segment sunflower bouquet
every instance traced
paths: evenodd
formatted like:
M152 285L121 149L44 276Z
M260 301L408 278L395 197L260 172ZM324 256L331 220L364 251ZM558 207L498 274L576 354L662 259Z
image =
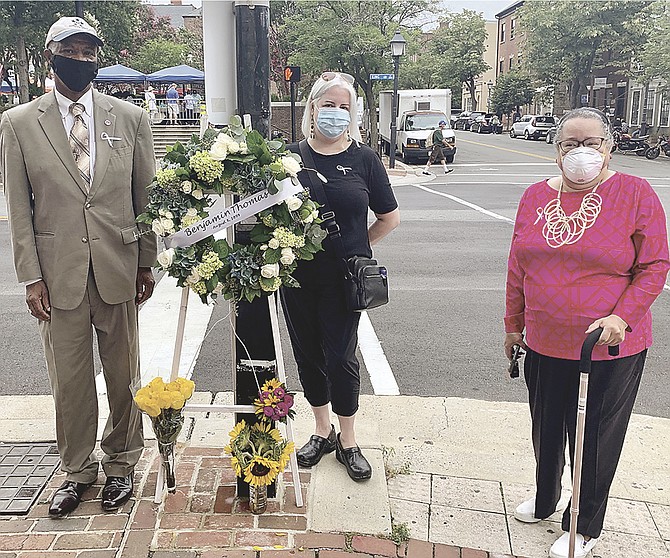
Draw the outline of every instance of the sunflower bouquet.
M296 412L292 409L294 402L294 394L287 391L286 386L277 379L273 378L264 383L259 392L259 397L254 400L255 412L259 417L274 421L280 421L286 424L287 418L293 418Z
M150 417L162 460L168 491L173 493L176 489L176 482L174 468L174 456L175 444L184 423L183 408L187 400L192 396L195 386L193 381L183 378L178 378L166 384L161 377L156 377L147 385L135 391L134 400L138 408Z

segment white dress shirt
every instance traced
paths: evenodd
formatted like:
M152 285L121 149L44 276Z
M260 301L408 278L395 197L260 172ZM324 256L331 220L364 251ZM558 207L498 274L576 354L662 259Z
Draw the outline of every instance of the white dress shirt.
M96 147L95 136L93 110L93 105L92 88L89 88L76 103L83 105L86 111L81 115L88 129L89 140L90 168L90 182L93 182L95 162ZM66 135L69 142L69 137L74 124L74 117L70 111L70 105L74 102L60 93L54 87L54 90Z

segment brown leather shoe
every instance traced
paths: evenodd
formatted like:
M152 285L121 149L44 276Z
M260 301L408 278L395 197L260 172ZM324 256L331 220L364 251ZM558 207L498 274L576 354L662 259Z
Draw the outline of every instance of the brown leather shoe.
M108 476L102 492L102 499L101 506L104 511L112 511L117 509L127 502L133 494L133 473L124 477Z
M336 436L335 430L333 425L331 425L331 431L327 439L317 435L312 435L307 443L296 452L298 464L303 467L311 467L317 464L325 454L335 450Z
M85 491L92 484L80 483L73 481L65 481L56 491L53 496L48 512L50 516L61 517L70 513L77 508Z

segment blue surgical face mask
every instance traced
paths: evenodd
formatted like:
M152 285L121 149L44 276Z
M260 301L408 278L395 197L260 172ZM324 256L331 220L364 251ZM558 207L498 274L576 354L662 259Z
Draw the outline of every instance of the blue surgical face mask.
M337 108L324 107L319 109L316 121L316 126L320 133L326 137L333 139L338 137L344 133L348 128L350 123L350 114L348 110Z

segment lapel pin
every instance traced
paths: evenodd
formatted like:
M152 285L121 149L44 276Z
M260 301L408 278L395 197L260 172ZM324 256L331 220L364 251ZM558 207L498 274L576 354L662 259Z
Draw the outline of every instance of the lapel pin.
M121 137L117 137L109 136L106 132L102 132L101 136L100 136L102 140L106 140L111 148L113 148L113 141L119 141L123 139Z
M111 125L111 121L108 119L107 118L104 122L104 124L108 126Z

